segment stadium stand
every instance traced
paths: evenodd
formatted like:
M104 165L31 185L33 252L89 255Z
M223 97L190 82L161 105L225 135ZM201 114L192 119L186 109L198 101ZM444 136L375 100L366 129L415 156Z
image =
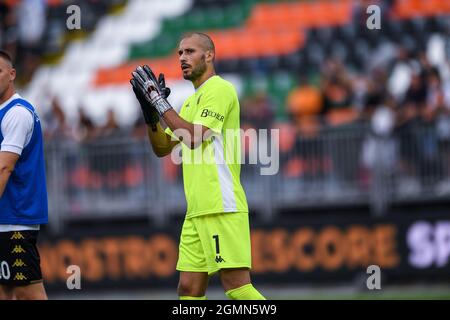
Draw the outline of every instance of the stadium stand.
M388 198L381 196L382 202L443 199L450 194L450 112L450 44L449 1L406 0L376 1L327 0L312 1L154 0L150 8L147 0L81 2L83 35L63 29L66 15L61 1L48 1L45 10L47 17L39 51L20 47L11 12L28 1L7 1L0 6L2 46L16 53L18 67L33 78L22 80L24 94L41 107L52 161L59 159L56 150L64 150L61 162L67 171L61 190L68 190L65 198L69 204L61 209L70 216L102 216L102 212L124 212L119 203L135 214L145 213L149 200L159 198L149 186L149 181L163 181L170 184L173 194L181 194L180 168L167 159L161 167L152 160L141 141L145 138L145 128L128 82L131 70L145 62L166 75L173 92L168 100L177 107L192 91L191 85L182 80L176 54L177 41L184 32L203 31L211 35L217 46L217 71L236 85L241 99L243 128L272 128L280 130L280 175L272 183L278 187L269 206L264 187L254 179L255 168L244 168L250 202L258 207L275 209L279 206L321 205L341 203L370 203L376 171L382 170L384 190L391 190ZM382 29L370 31L366 26L366 6L377 3L382 9ZM155 211L183 211L167 202ZM39 61L24 59L27 53L44 58ZM89 197L95 197L97 207L87 207ZM61 208L59 199L52 204Z

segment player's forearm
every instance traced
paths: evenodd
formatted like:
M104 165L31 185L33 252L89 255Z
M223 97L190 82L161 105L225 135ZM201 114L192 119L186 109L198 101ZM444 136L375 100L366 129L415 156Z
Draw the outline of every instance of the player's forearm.
M0 154L0 198L2 197L8 181L11 175L14 170L16 163L19 159L19 155L15 153L9 152L4 151L6 152L1 151Z
M8 181L13 169L12 169L5 165L0 165L0 198L2 197Z
M177 137L190 148L193 149L197 147L202 144L204 131L202 125L196 125L187 121L182 118L172 109L166 112L163 116L164 120L168 126Z
M154 152L158 157L163 157L170 153L173 147L178 142L171 141L170 137L166 134L159 121L156 125L156 131L149 127L148 126L147 133L150 141Z

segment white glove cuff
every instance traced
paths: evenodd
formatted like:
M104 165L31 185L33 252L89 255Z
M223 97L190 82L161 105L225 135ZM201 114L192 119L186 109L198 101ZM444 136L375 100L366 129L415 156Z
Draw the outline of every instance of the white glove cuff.
M172 107L164 98L160 97L152 103L159 114L161 116L166 112L171 109L172 109Z

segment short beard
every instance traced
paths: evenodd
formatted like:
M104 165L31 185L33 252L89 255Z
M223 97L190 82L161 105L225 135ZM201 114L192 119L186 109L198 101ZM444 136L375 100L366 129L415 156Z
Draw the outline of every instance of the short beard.
M192 70L191 74L183 76L185 80L195 81L201 77L206 71L207 67L205 60L205 55L202 55L201 60L201 62L197 66L196 68Z

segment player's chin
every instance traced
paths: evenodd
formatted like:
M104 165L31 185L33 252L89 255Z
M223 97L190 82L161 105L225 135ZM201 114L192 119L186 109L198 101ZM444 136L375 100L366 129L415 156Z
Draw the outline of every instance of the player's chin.
M183 72L183 78L186 80L191 80L192 78L192 73L186 70L184 71Z

